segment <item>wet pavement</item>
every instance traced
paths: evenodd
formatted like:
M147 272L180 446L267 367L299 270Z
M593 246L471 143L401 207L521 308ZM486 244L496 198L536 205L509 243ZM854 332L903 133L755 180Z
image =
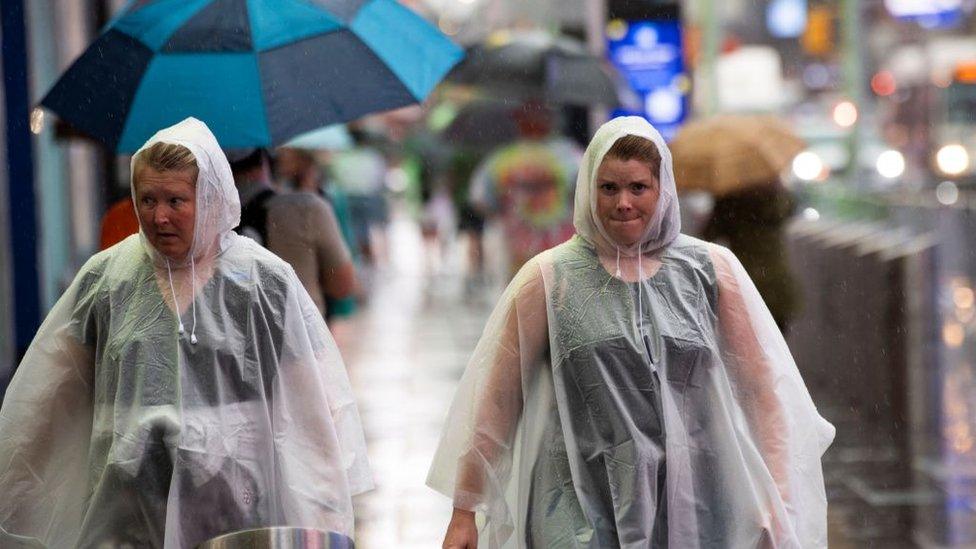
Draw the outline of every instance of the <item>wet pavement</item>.
M474 301L464 299L460 266L452 264L443 266L444 274L432 274L424 262L423 244L417 226L404 219L394 220L388 232L388 259L375 273L367 303L349 320L337 320L332 329L344 357L359 404L377 489L356 498L357 548L437 548L440 544L451 513L451 500L425 486L424 482L454 390L490 312L489 296L483 295Z

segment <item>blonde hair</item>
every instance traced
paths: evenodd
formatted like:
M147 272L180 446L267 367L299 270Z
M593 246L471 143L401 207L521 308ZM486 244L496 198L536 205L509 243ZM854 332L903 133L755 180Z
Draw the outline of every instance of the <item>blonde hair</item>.
M148 167L158 172L181 171L192 170L193 174L192 180L195 184L199 172L199 168L193 153L186 147L182 145L162 142L157 142L136 154L133 164L133 182L135 183L143 168Z

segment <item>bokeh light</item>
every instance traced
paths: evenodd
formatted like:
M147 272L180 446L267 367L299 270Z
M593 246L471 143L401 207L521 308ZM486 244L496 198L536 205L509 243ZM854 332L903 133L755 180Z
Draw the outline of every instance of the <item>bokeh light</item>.
M819 178L826 167L820 157L815 153L811 151L804 151L797 155L793 160L792 167L794 174L800 179L806 181L812 181Z
M903 155L898 151L889 149L880 154L876 162L876 169L884 178L893 179L900 177L905 171L905 160Z
M851 127L857 122L858 116L857 108L851 101L842 101L834 107L832 115L834 121L838 126L845 127Z
M936 191L936 197L939 202L944 205L949 206L956 203L959 195L958 188L954 182L950 181L944 181L937 186Z

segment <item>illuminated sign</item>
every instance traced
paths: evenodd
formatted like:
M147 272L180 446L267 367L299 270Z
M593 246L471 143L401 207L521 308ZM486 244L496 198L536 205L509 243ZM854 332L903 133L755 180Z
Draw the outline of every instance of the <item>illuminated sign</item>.
M652 20L626 21L618 19L610 22L607 28L607 44L608 58L623 77L630 89L641 98L639 110L629 109L618 109L612 115L638 115L647 118L668 141L672 138L687 115L689 86L687 76L684 71L680 25L677 20Z
M914 22L925 28L939 28L956 26L963 21L963 0L884 0L885 6L891 15L899 19Z
M807 7L806 0L774 0L767 5L766 18L767 27L771 35L777 38L796 38L802 35L807 25Z

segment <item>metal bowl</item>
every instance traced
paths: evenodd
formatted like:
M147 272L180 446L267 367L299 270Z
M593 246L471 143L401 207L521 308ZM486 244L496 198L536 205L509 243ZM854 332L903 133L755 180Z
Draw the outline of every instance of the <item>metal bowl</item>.
M333 532L328 532L310 528L286 527L271 527L246 530L221 535L197 545L197 549L354 549L354 543L349 537Z

